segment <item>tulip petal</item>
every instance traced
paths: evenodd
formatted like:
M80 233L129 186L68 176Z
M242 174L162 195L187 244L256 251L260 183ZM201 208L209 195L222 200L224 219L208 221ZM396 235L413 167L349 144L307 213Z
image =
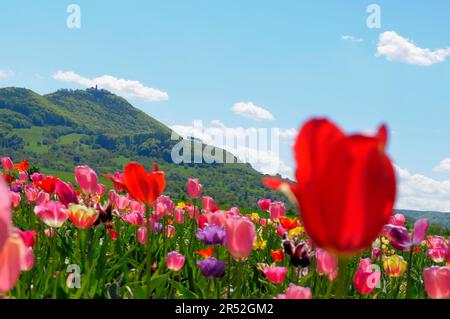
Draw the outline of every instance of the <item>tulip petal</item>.
M421 220L417 220L414 226L414 228L412 236L412 240L413 244L417 245L421 243L424 239L429 226L429 222L428 219L419 219Z
M6 241L3 247L0 251L0 292L6 292L13 288L19 277L21 269L24 264L25 258L25 246L21 237L17 234L11 234Z

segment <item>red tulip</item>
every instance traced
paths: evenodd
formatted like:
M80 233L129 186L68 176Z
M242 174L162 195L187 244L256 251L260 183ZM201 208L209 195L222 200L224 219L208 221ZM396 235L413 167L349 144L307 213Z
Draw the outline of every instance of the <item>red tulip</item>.
M284 257L284 254L282 249L275 250L271 249L270 253L272 258L275 262L279 262L283 261Z
M340 255L353 255L367 248L379 234L391 215L396 195L396 181L393 166L384 151L387 140L387 130L385 126L381 126L376 136L354 135L345 135L337 126L325 119L313 119L305 124L298 135L294 148L297 165L296 178L298 184L291 184L272 178L265 178L264 183L269 187L283 191L292 199L298 203L305 228L308 234L316 245Z
M290 218L285 216L281 216L280 218L279 216L279 221L282 227L287 231L289 231L298 227L299 226L299 222L298 219L294 218Z
M156 200L164 191L166 184L164 172L158 170L157 164L152 172L147 173L144 167L137 163L132 162L125 167L124 174L124 183L130 195L136 200L146 204L153 206Z
M29 167L29 164L27 160L24 160L18 164L15 165L15 167L17 170L25 172L28 171Z

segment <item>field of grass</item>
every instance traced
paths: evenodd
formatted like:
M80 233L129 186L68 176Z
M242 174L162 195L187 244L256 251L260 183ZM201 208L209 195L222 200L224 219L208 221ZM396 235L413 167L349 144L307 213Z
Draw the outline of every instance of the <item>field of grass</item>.
M14 129L14 133L23 139L25 143L24 147L26 151L28 151L39 154L43 154L49 151L49 145L43 145L45 138L43 134L45 128L41 127L32 126L34 127L28 128Z

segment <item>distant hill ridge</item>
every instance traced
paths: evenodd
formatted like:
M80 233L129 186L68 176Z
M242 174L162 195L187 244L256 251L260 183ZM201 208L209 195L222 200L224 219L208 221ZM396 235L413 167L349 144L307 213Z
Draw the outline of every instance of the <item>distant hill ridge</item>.
M204 193L215 197L219 204L256 208L256 200L265 197L287 201L282 194L267 190L261 183L263 175L252 168L250 164L241 163L233 164L189 164L177 165L172 162L171 150L178 141L171 138L173 130L133 106L126 100L106 90L93 88L82 90L62 89L50 94L42 95L25 88L8 87L0 89L0 156L10 156L16 160L25 158L45 169L60 174L73 172L74 165L88 164L100 174L122 170L129 161L137 161L150 168L155 161L167 174L168 194L182 199L185 192L185 184L188 177L199 177L204 187ZM191 141L205 146L199 139ZM295 209L288 203L291 212Z

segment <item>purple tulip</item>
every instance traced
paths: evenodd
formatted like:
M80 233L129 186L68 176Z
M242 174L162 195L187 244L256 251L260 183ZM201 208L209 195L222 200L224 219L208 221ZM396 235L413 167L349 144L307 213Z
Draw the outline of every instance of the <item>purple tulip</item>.
M429 223L427 219L421 219L416 221L412 234L413 235L409 235L408 230L404 227L400 226L386 225L387 234L391 241L392 246L397 249L403 251L407 251L413 246L417 246L421 244L425 237L426 233L428 229Z
M201 229L199 229L196 234L196 237L203 242L208 245L223 245L225 244L226 234L225 228L220 226L214 225L209 225Z
M213 257L209 257L211 258L207 258L202 261L197 261L197 265L199 266L201 271L203 275L209 279L214 278L220 278L224 276L225 272L225 262L218 260Z

